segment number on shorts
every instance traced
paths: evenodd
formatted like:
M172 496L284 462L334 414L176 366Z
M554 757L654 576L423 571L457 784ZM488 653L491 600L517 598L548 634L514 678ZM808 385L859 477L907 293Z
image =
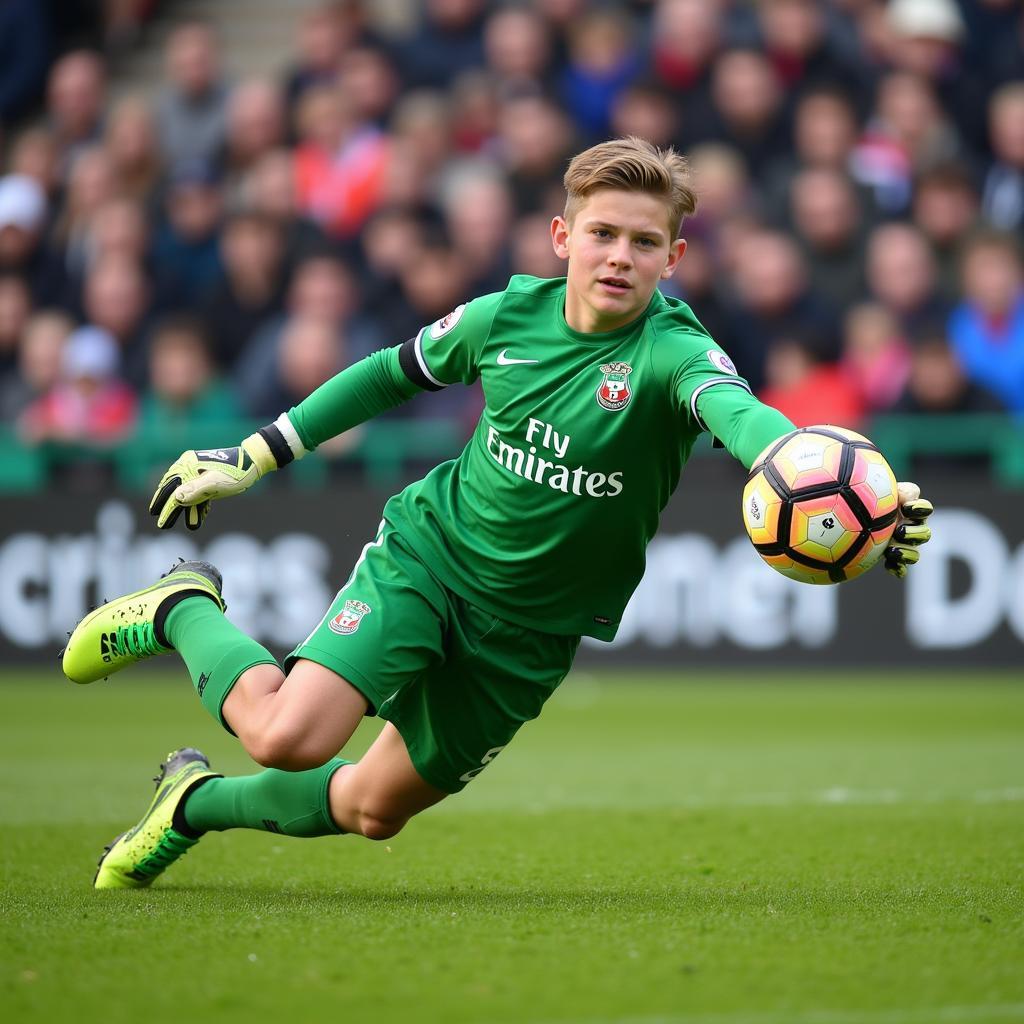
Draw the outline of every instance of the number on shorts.
M465 773L460 777L460 781L466 783L471 781L503 750L505 745L491 748L482 758L479 766Z

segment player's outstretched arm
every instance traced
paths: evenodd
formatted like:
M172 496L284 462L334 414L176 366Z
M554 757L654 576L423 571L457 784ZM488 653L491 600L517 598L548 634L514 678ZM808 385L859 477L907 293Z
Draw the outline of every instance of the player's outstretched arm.
M163 474L149 507L160 529L170 529L185 510L185 525L192 531L200 528L213 501L245 492L266 474L304 456L325 441L410 398L422 389L401 369L398 348L380 350L339 373L274 422L246 438L236 447L187 450Z
M784 415L763 403L743 388L732 386L708 387L698 398L698 411L703 424L748 470L760 453L785 434L796 428ZM921 546L931 539L931 531L926 521L933 511L933 503L921 497L920 487L913 482L899 482L900 520L891 542L884 552L884 563L887 571L898 578L905 578L908 568L919 560Z

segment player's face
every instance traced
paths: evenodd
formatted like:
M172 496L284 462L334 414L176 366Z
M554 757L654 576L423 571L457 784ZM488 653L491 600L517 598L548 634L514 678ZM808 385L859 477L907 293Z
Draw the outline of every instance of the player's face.
M685 240L673 239L669 223L669 210L660 198L642 193L605 189L590 195L577 212L570 227L562 217L555 217L551 226L552 243L559 258L568 260L565 317L569 326L582 332L593 333L617 329L637 318L645 309L659 281L671 276L686 247Z

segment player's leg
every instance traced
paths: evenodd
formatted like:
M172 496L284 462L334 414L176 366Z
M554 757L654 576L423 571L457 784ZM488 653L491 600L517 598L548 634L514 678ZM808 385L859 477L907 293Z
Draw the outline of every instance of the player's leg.
M342 830L376 840L388 839L396 835L413 816L444 799L449 793L426 782L414 767L402 736L389 721L369 749L358 762L342 766L333 774L328 793L331 818Z

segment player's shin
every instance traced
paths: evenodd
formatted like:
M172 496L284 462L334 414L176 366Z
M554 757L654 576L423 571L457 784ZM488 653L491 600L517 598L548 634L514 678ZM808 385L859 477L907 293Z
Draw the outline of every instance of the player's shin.
M247 669L260 664L278 664L270 652L231 623L213 602L199 598L188 598L174 607L167 617L165 628L167 637L185 661L197 693L206 710L220 723L231 731L222 714L223 704L235 683Z
M331 778L340 767L351 762L335 758L319 768L298 772L267 769L252 776L210 779L189 794L184 809L184 817L189 827L198 833L239 828L256 829L295 837L308 838L342 833L330 814L328 794Z

